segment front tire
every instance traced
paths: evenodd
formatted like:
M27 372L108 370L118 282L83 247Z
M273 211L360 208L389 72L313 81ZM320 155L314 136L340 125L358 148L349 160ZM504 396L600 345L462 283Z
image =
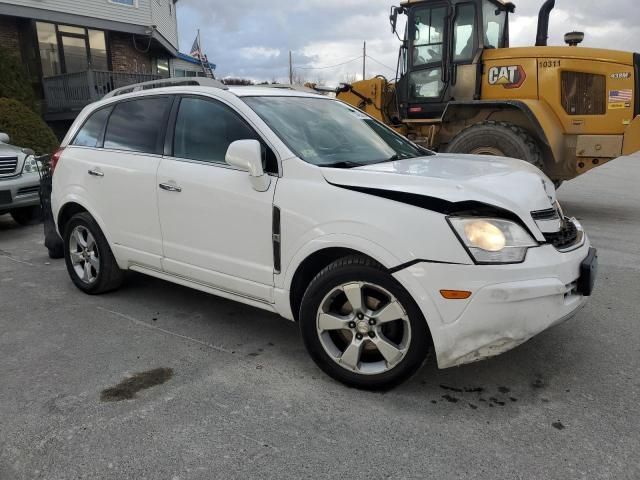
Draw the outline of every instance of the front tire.
M10 212L12 217L15 222L22 226L27 226L37 224L43 220L43 214L42 210L40 206L33 206L31 207L26 207L15 209Z
M79 289L88 294L101 294L119 288L124 279L124 273L119 267L104 235L95 220L86 211L72 217L65 227L64 242L65 263L69 274L73 282Z
M528 131L518 126L504 122L487 121L472 126L464 130L455 137L447 147L447 152L454 153L503 156L523 160L544 171L544 163L542 153L538 144Z
M335 261L320 272L311 282L303 298L300 311L300 327L305 345L312 358L323 371L336 380L353 387L370 390L384 390L394 387L407 379L420 368L432 346L426 322L420 310L409 294L381 265L364 256L350 256Z

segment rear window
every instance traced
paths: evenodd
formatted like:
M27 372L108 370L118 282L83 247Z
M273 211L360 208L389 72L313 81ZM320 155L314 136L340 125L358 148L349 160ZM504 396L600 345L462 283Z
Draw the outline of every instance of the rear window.
M105 136L104 147L110 149L147 153L162 154L163 146L162 137L167 120L168 113L171 105L171 97L155 97L131 101L127 101L117 104L109 120Z
M76 146L93 147L97 147L101 139L103 131L111 109L109 108L104 108L93 113L86 121L76 136L72 144Z

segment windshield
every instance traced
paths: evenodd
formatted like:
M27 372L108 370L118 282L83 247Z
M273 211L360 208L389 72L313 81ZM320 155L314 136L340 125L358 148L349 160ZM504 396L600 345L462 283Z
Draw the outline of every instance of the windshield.
M490 48L505 48L505 37L504 33L506 21L507 13L505 10L499 8L496 4L489 0L485 0L483 6L484 30L484 46Z
M242 98L272 129L291 150L304 161L315 165L347 168L427 155L432 153L413 144L380 123L356 109L340 102L331 99L302 97L270 97L248 97Z

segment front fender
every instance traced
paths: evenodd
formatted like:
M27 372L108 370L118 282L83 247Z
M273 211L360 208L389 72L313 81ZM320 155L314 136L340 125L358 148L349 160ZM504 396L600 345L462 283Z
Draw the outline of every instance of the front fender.
M315 253L330 248L344 248L358 251L374 259L385 267L390 269L400 264L401 260L389 250L370 240L353 234L337 234L329 234L317 237L301 246L292 257L286 268L276 281L276 287L290 291L294 275L300 265L309 257Z
M276 285L276 299L277 309L284 317L292 320L294 316L289 303L289 295L295 273L304 260L315 253L328 248L346 248L358 251L372 258L390 270L400 265L400 259L389 250L370 240L357 235L329 234L317 238L307 243L297 251L279 280L280 288ZM401 270L391 274L410 294L422 312L430 332L439 335L442 322L441 316L435 302L428 292L424 290L407 268L401 268Z

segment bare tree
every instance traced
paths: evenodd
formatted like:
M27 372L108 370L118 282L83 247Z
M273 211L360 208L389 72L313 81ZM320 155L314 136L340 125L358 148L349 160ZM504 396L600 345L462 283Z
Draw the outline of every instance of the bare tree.
M221 81L226 85L233 86L247 86L254 85L253 81L248 79L234 78L226 78Z
M351 84L355 83L355 82L359 81L359 79L358 75L354 74L345 74L343 75L342 75L340 80L342 83Z

